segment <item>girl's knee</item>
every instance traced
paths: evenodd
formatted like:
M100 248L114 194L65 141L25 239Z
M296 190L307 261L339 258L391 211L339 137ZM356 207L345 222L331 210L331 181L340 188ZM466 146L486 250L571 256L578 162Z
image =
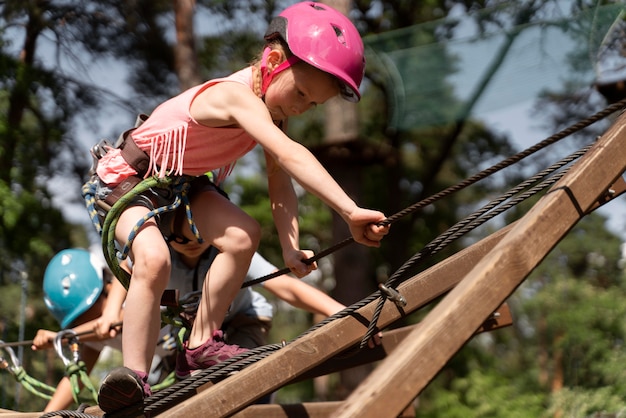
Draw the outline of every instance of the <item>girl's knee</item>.
M166 287L169 278L171 267L171 257L168 249L166 245L151 245L135 246L134 244L132 263L132 278L135 280L147 280L147 284L151 287Z
M169 270L171 267L171 257L169 252L166 247L165 251L140 251L139 253L135 252L135 256L134 267L149 268L147 269L160 271L163 270Z
M261 236L261 228L259 223L250 217L250 220L243 225L231 228L227 231L227 238L230 251L236 253L240 252L251 253L255 252L260 242Z

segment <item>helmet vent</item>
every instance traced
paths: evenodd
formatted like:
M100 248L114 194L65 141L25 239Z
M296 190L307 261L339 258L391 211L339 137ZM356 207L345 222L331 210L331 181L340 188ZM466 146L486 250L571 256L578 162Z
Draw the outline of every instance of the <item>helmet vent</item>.
M64 277L61 279L61 284L63 291L64 294L67 294L69 291L71 286L72 276L73 275L69 275Z
M337 37L338 41L345 46L346 46L346 42L344 34L341 28L337 26L332 25L333 28Z

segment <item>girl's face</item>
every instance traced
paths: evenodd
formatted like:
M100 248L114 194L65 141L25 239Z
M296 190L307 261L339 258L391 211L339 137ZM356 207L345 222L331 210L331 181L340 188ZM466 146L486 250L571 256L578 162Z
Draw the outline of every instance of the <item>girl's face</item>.
M303 62L298 62L289 68L277 74L270 84L265 95L265 103L271 115L273 120L284 120L291 116L300 115L312 107L325 102L329 99L339 94L339 89L336 80L331 75Z

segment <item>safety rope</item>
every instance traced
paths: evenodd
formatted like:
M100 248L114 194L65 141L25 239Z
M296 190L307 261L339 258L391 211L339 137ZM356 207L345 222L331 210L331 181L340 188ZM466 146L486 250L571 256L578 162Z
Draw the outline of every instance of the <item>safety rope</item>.
M62 417L83 418L99 418L93 415L84 413L84 412L89 405L87 404L81 404L76 411L65 410L55 411L49 412L42 415L38 418L49 418Z
M592 147L587 146L520 184L478 210L456 224L428 244L406 262L387 279L384 286L391 289L404 280L407 271L414 269L418 262L436 254L445 248L452 242L467 233L527 199L556 183L569 170L565 169L541 182L515 198L511 198L539 179L559 169L580 157ZM379 300L367 330L360 344L360 348L364 348L369 340L377 331L377 323L385 302L390 297L385 292L379 291ZM501 204L508 199L512 199L506 204Z
M66 375L69 379L71 384L73 400L79 405L79 395L81 391L80 383L82 383L92 396L93 400L97 403L97 391L89 378L85 364L80 355L80 346L76 331L69 329L58 332L54 341L54 347L57 354L63 362L66 368ZM67 340L71 355L71 359L65 356L63 349L63 340Z
M11 347L4 346L3 349L9 354L9 360L3 357L0 357L0 369L6 369L15 379L19 383L27 390L31 393L43 399L50 400L55 391L55 388L38 381L29 375L22 366L14 351ZM4 343L1 339L0 343Z
M80 358L80 350L79 337L94 334L94 331L88 331L77 333L72 330L62 330L57 333L54 341L52 341L54 349L65 365L65 374L69 379L73 398L76 404L89 406L81 403L80 395L81 391L80 383L88 390L92 400L97 403L97 392L93 384L88 375L86 365ZM5 369L21 384L30 392L39 397L46 400L50 400L57 389L34 378L26 373L19 361L12 348L13 346L31 345L33 340L11 343L6 343L0 340L0 349L5 349L9 355L12 365L4 358L0 356L0 369ZM65 341L68 345L71 355L71 359L66 356L63 350L63 344ZM111 324L111 330L121 325L122 323ZM173 383L171 379L166 380L164 385Z

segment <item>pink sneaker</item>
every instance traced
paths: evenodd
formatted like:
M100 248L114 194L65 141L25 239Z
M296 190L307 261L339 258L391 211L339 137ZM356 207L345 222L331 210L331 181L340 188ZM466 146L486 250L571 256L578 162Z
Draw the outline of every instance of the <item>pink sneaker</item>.
M178 379L184 379L200 370L208 368L239 354L246 352L248 349L242 348L237 345L229 345L224 342L223 333L220 329L213 333L212 337L199 347L192 349L188 349L188 341L184 342L183 350L179 351L177 355L175 371Z

